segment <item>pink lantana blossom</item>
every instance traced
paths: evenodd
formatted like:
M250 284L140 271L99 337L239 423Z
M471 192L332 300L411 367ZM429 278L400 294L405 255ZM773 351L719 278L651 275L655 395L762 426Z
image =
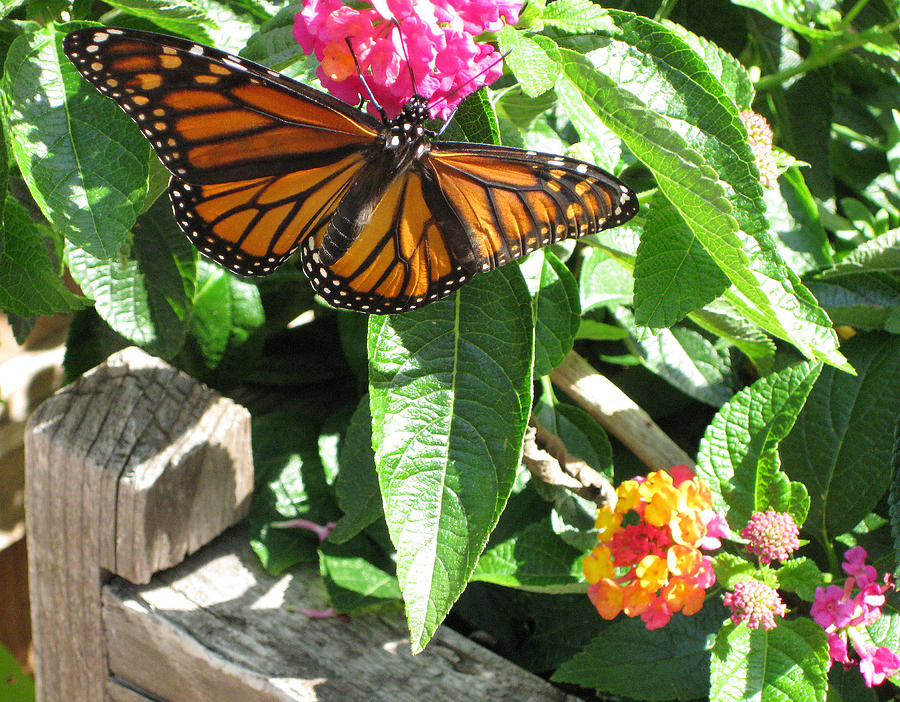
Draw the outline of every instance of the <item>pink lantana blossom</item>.
M762 628L768 631L776 626L775 617L784 617L786 613L786 606L775 589L763 583L753 579L745 579L735 583L733 592L726 592L722 602L732 610L731 620L736 624L745 623L749 628L754 629Z
M338 0L309 0L295 18L294 36L306 53L315 55L321 62L317 74L323 86L336 97L353 104L369 97L357 73L354 55L372 93L390 118L399 114L404 103L415 93L428 99L430 112L436 118L446 119L466 95L492 82L502 74L502 57L492 45L475 42L475 37L486 31L499 31L505 25L517 22L521 1L503 0L488 3L481 0L374 0L351 8ZM377 115L377 108L370 104L368 110Z
M868 585L875 582L877 575L876 569L873 566L865 564L866 552L863 547L857 546L846 551L844 555L844 562L841 567L850 577L854 578L859 587L864 588Z
M768 510L764 512L757 512L753 513L748 524L741 532L741 536L748 541L747 547L750 552L758 555L761 563L768 564L774 559L783 562L790 558L790 554L800 546L799 537L799 530L791 514Z
M815 594L815 599L810 611L815 622L826 629L833 625L838 628L846 627L850 622L856 608L854 603L846 598L843 589L835 585L830 585L824 588L818 587Z
M880 684L900 671L900 658L886 647L874 647L863 635L863 628L872 624L881 617L881 608L885 603L884 593L893 585L892 577L886 575L882 586L876 582L877 573L872 567L865 564L866 552L860 546L846 552L843 568L850 575L843 588L833 585L817 588L811 614L816 622L825 629L828 636L829 654L831 661L839 662L848 668L855 662L849 655L848 639L852 643L859 660L859 668L866 685L870 687ZM860 576L866 584L860 587L855 575ZM853 591L859 588L854 596Z
M871 687L882 684L887 678L893 676L900 668L900 659L894 653L884 646L876 647L868 647L865 652L865 656L857 647L857 651L860 655L859 669L867 686Z

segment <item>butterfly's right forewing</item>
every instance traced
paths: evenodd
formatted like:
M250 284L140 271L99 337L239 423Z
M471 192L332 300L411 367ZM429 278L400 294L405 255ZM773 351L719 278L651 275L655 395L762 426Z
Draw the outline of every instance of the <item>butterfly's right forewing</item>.
M80 73L104 95L114 100L137 123L166 167L180 180L196 184L229 182L269 175L282 175L300 169L330 164L367 147L378 135L379 123L373 118L339 101L242 58L173 37L111 28L89 28L67 34L63 49Z
M178 222L200 251L240 275L266 275L290 256L303 239L327 224L342 196L362 166L381 125L374 118L332 98L242 58L176 38L130 30L87 28L66 35L63 50L81 74L114 101L136 122L172 175L170 193Z

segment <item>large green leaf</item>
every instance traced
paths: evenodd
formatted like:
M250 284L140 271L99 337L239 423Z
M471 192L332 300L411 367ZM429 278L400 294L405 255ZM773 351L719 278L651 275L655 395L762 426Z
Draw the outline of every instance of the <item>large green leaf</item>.
M190 320L191 333L197 343L205 365L209 368L217 367L229 349L244 343L254 331L264 323L265 317L257 287L232 273L202 258L199 262L193 313Z
M579 327L580 313L577 284L570 271L551 250L542 250L530 255L520 266L532 295L535 315L535 354L534 375L539 376L545 375L561 364L565 356L572 348Z
M900 401L900 337L880 333L858 334L842 347L858 374L853 376L827 368L820 375L790 434L782 441L780 451L783 469L792 479L804 482L813 498L807 528L823 541L850 529L871 511L888 489L891 475L890 461L894 426Z
M581 562L583 553L567 544L553 532L549 518L529 525L501 543L495 544L483 554L473 575L472 580L525 589L558 593L569 592L583 592L585 588L582 572Z
M74 295L65 287L57 269L51 261L43 240L50 233L45 226L34 222L22 206L13 197L7 197L1 214L0 225L0 310L23 316L73 311L85 305L87 301Z
M700 58L675 33L650 20L625 13L614 12L617 29L611 36L620 37L592 54L593 63L576 51L561 47L557 52L562 72L556 86L561 101L571 113L587 109L621 137L634 154L654 173L661 193L672 203L713 260L733 284L727 294L730 301L759 326L797 346L804 354L846 368L828 318L792 272L783 264L768 233L759 175L734 103ZM565 42L578 48L585 42L577 37ZM653 297L657 291L646 290Z
M48 25L38 32L21 36L13 42L6 61L1 91L6 104L14 156L34 199L54 228L74 244L100 259L110 259L131 230L148 189L149 145L134 123L110 100L103 97L80 76L61 50L62 37L66 32L86 25L79 23L59 27Z
M364 395L352 416L339 451L340 470L335 486L338 503L344 514L337 524L331 535L331 541L340 542L347 540L384 515L372 447L371 413L369 407L369 395Z
M821 369L821 365L805 362L765 377L738 393L722 407L708 427L698 451L697 472L711 487L717 509L728 510L728 522L737 529L746 524L752 512L768 509L772 500L784 489L778 480L777 466L771 463L771 455L791 429Z
M709 690L709 664L713 633L718 630L726 613L718 601L707 601L702 610L689 618L677 613L664 628L648 631L640 619L621 616L610 625L579 654L559 667L551 679L556 682L568 682L614 694L642 700L688 700L705 697Z
M517 267L506 267L487 275L478 276L453 296L410 314L370 318L369 343L373 443L388 527L397 551L398 576L405 601L413 651L421 650L465 586L511 491L530 409L533 338L530 297Z
M635 315L643 325L655 330L670 326L690 312L710 303L724 291L729 281L700 242L678 211L665 196L658 194L651 201L645 227L647 234L642 238L634 268Z
M216 26L199 5L189 0L108 0L108 4L136 17L147 19L160 27L173 33L186 36L194 40L208 44L213 44L210 30Z

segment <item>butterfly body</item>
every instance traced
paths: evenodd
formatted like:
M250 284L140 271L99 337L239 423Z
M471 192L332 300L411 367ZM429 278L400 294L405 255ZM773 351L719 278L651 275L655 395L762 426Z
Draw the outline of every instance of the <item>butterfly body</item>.
M200 252L240 275L267 275L299 250L300 264L316 291L333 306L369 313L397 313L415 309L450 294L477 273L495 268L550 243L595 233L627 221L638 211L635 194L615 177L587 163L560 156L491 145L431 141L432 134L424 127L428 102L418 95L409 100L395 119L381 121L334 98L242 58L180 39L135 30L92 28L72 32L64 38L64 51L81 74L134 119L172 176L168 187L177 222Z

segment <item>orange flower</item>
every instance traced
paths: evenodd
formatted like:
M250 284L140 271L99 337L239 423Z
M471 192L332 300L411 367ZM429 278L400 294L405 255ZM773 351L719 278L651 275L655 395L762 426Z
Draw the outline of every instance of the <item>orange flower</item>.
M583 568L586 580L591 584L587 593L602 617L609 619L624 611L627 616L641 616L648 628L657 628L665 625L676 610L692 615L702 607L706 589L715 582L711 558L701 552L701 547L718 547L716 536L723 535L724 518L712 511L712 492L687 466L674 466L671 472L659 471L621 483L616 491L618 500L614 509L607 507L599 509L595 524L600 542L584 560Z
M610 578L604 578L597 583L591 586L588 590L588 594L592 602L603 619L613 619L622 611L623 603L623 588Z

